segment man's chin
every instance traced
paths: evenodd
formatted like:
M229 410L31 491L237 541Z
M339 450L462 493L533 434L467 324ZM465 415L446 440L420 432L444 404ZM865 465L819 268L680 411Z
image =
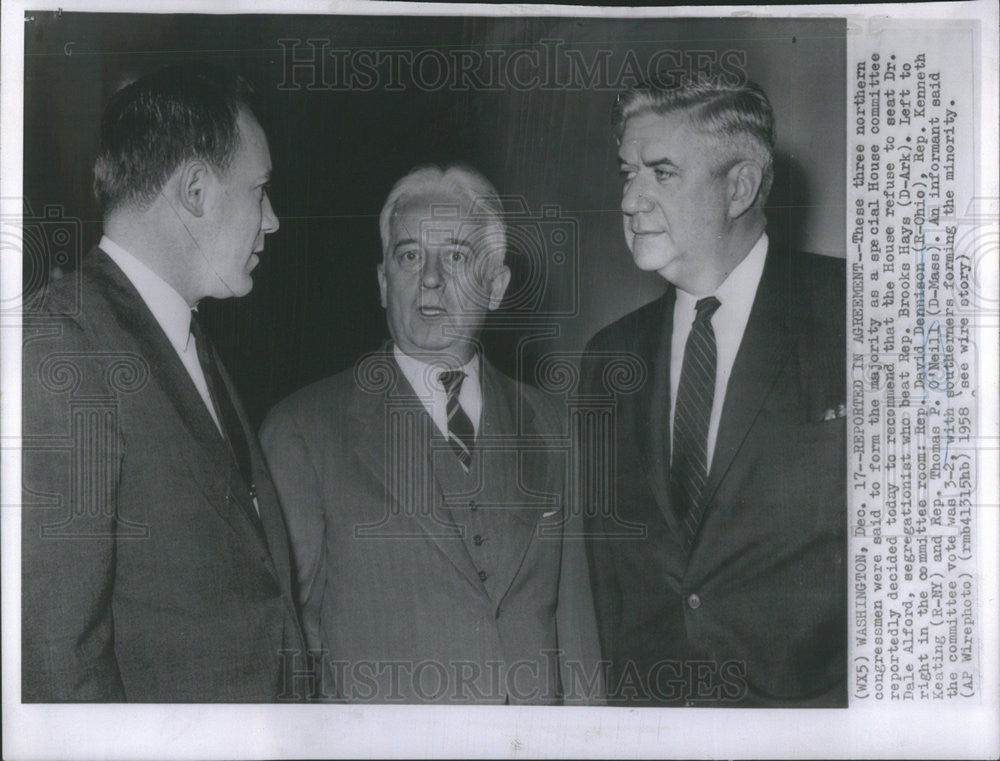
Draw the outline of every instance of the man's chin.
M210 294L214 297L219 299L240 298L248 295L253 290L253 279L248 273L246 275L228 283L223 283L216 293Z
M427 363L442 364L458 367L466 363L471 357L474 352L474 346L466 341L440 337L436 340L430 336L418 342L396 342L402 351L408 355Z
M669 266L671 260L668 252L664 251L662 246L651 245L652 242L645 243L637 239L633 244L632 251L633 261L638 268L643 271L652 271L659 272Z
M253 278L249 274L244 278L241 281L234 285L234 295L237 297L242 297L247 295L252 291L254 284Z

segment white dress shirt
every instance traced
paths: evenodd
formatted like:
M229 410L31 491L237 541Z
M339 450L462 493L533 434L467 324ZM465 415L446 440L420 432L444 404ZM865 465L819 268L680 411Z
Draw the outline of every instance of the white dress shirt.
M141 261L105 235L98 245L115 263L134 286L173 346L217 427L220 434L224 436L221 424L217 417L205 377L197 353L196 341L190 330L191 320L191 308L180 294Z
M394 344L393 351L397 363L419 399L431 417L435 425L444 437L448 438L447 394L439 379L441 373L450 369L439 365L431 365L406 354ZM460 369L467 375L463 380L458 397L459 404L471 420L476 434L478 434L483 403L479 372L478 356L475 356Z
M744 334L764 266L768 245L768 238L764 233L746 256L714 293L695 297L677 288L673 319L673 329L671 341L671 374L670 383L671 413L670 422L671 452L673 441L674 414L686 343L695 318L697 301L709 295L714 295L721 302L711 319L717 347L716 383L707 441L707 470L711 468L720 422L730 375Z

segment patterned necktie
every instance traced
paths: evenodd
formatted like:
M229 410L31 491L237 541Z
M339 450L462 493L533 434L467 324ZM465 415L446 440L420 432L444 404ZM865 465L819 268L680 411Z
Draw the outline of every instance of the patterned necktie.
M251 460L248 442L234 405L219 371L210 342L206 334L202 331L198 322L192 313L191 326L191 333L196 342L196 349L209 391L232 454L252 499L256 499L256 489L253 479ZM250 508L247 513L258 530L262 530L260 519L255 509Z
M446 392L447 398L446 410L447 412L449 440L451 447L466 471L468 471L471 464L471 454L475 436L473 424L468 416L461 406L458 398L462 383L466 375L463 371L444 371L438 376Z
M671 477L671 493L673 505L684 531L685 548L689 549L700 522L704 506L702 498L707 476L707 448L709 424L714 398L717 356L715 335L711 323L711 317L721 304L717 298L711 296L699 300L696 305L696 315L686 343L680 380L678 386L674 420Z

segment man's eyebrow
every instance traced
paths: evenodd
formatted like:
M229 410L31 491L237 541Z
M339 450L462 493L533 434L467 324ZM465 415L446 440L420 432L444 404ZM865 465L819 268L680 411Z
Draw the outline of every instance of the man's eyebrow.
M672 160L665 156L664 157L648 159L641 158L640 161L643 166L651 168L666 166L677 168L677 166ZM619 154L618 161L620 165L631 165L631 163Z
M643 160L643 165L649 167L655 167L666 166L675 167L677 166L673 161L666 157L662 157L662 158Z
M256 181L260 182L261 181L265 182L269 182L271 178L271 170L267 170L267 171L263 173L256 178Z
M393 247L393 251L395 251L401 247L408 245L413 245L418 243L418 241L411 237L401 239L397 240Z
M430 230L421 230L424 242L436 245L457 245L471 248L475 247L473 241L469 238L452 235L443 235L444 230L435 231L432 227ZM407 243L419 243L418 239L409 238L401 239L396 245L401 245Z

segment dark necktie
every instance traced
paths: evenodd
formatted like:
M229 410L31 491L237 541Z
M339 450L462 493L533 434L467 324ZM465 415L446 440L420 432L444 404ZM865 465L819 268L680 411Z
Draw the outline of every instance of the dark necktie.
M256 488L254 483L248 442L243 428L239 420L233 401L219 372L210 341L192 313L191 332L196 342L197 353L213 403L231 452L252 499L256 499ZM255 509L252 508L246 511L257 529L261 528L260 518Z
M458 397L465 375L464 371L445 371L440 374L439 379L447 394L447 402L446 406L448 422L449 441L452 449L467 472L471 464L471 453L474 442L474 427L470 419L459 403Z
M672 502L683 529L686 549L690 547L700 522L704 506L702 499L707 476L707 453L709 422L712 411L715 387L717 356L715 336L710 319L720 305L719 300L711 296L699 300L696 305L696 315L686 343L674 414L671 477Z

